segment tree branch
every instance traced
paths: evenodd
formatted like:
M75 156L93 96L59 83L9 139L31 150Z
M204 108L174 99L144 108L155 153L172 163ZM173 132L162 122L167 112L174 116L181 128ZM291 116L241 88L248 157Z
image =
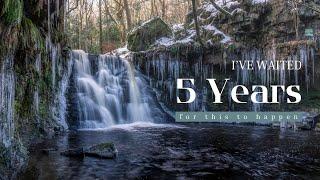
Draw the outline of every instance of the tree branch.
M232 16L232 14L218 5L219 4L216 4L214 0L209 0L214 7L221 12L229 16Z
M76 4L75 7L73 7L69 9L68 10L67 14L70 14L73 10L77 9L79 4L79 0L76 0Z
M118 23L112 15L109 9L109 7L107 1L108 0L104 0L105 6L105 10L107 14L113 22L117 25L118 25Z

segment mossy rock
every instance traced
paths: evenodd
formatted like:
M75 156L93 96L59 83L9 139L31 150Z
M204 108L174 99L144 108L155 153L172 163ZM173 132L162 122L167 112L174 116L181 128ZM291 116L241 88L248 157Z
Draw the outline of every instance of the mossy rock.
M35 50L40 51L44 50L44 39L41 34L40 31L36 25L28 18L24 16L25 17L22 17L21 25L21 29L19 35L19 36L21 43L21 48L24 49Z
M140 51L144 51L148 49L151 45L155 43L156 40L162 37L168 37L172 36L172 32L168 25L160 18L156 17L144 23L140 26L134 29L128 34L127 39L128 49L135 52Z
M112 143L106 142L108 143L103 143L89 147L88 149L85 149L85 155L88 156L101 158L108 159L112 159L116 157L117 155L117 149L116 149L114 144Z
M8 166L10 162L9 153L9 149L6 148L3 143L0 143L0 168L6 167Z
M2 3L0 15L3 19L5 23L11 25L11 24L20 23L21 20L23 15L23 2L20 0L4 0L4 2Z
M61 155L69 157L77 157L82 158L86 156L100 158L107 159L111 159L116 158L117 154L117 149L116 149L114 144L112 143L106 142L108 143L103 143L88 147L89 148L81 148L73 149L69 149L60 153Z

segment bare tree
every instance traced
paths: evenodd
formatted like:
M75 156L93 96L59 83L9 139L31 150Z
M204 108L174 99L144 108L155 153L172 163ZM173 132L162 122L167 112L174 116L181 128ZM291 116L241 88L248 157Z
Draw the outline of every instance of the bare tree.
M109 17L116 25L118 25L118 22L117 21L113 16L110 11L110 8L108 4L107 0L104 0L105 7L104 5L105 9L106 17L110 16Z
M124 2L124 7L126 15L127 25L128 32L130 30L132 26L131 17L130 8L129 7L128 0L123 0Z
M103 35L102 28L102 3L101 1L103 0L99 0L99 40L100 52L103 53L102 42L103 44L103 40L102 33Z
M192 0L192 10L194 22L195 27L196 31L197 40L200 44L202 48L203 46L203 44L201 39L199 26L198 21L197 13L196 8L197 10L196 5L196 0Z

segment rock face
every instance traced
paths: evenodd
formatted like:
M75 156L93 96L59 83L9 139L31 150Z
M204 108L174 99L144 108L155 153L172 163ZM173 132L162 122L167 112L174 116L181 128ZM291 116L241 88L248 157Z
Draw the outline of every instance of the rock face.
M96 145L86 148L69 149L60 153L61 155L69 157L75 157L82 158L86 156L93 157L95 157L105 159L112 159L116 157L117 155L117 150L114 145L113 143L102 143L97 145Z
M160 18L156 17L144 23L140 26L132 30L128 35L127 41L128 47L129 50L134 51L144 51L148 49L155 41L161 37L168 37L172 36L172 32L168 25Z
M27 160L27 149L28 145L38 138L52 135L57 131L64 129L66 126L64 119L65 103L64 92L67 85L68 77L69 62L67 56L63 57L62 49L65 45L65 40L63 30L63 14L64 4L62 0L53 0L49 1L35 0L30 1L22 0L3 0L0 4L0 179L14 179L15 173L18 173L19 169ZM3 154L6 158L1 157Z

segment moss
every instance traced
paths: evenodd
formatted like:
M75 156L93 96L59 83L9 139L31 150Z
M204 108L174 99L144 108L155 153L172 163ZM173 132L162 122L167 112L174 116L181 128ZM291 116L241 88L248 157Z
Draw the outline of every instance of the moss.
M22 19L21 24L21 29L19 35L21 43L21 48L24 49L31 49L41 51L45 50L44 49L44 39L41 34L38 28L35 26L31 20L24 16Z
M113 143L109 142L105 143L102 143L91 147L90 150L93 151L103 151L107 149L110 149L115 150L115 147Z
M5 167L8 166L8 165L10 161L8 154L9 153L7 148L5 148L5 147L1 142L0 145L0 167L3 166Z
M20 23L22 19L23 13L23 2L20 0L4 0L4 5L3 5L1 14L3 14L3 18L5 23L8 24L12 25L10 24Z
M0 18L3 14L4 16L4 14L7 10L9 5L10 0L3 0L2 4L1 2L0 5Z
M172 34L171 30L167 24L160 18L159 17L151 20L145 23L141 26L133 30L128 34L127 39L128 49L132 51L143 51L148 49L155 41L157 39L164 37L172 36Z

